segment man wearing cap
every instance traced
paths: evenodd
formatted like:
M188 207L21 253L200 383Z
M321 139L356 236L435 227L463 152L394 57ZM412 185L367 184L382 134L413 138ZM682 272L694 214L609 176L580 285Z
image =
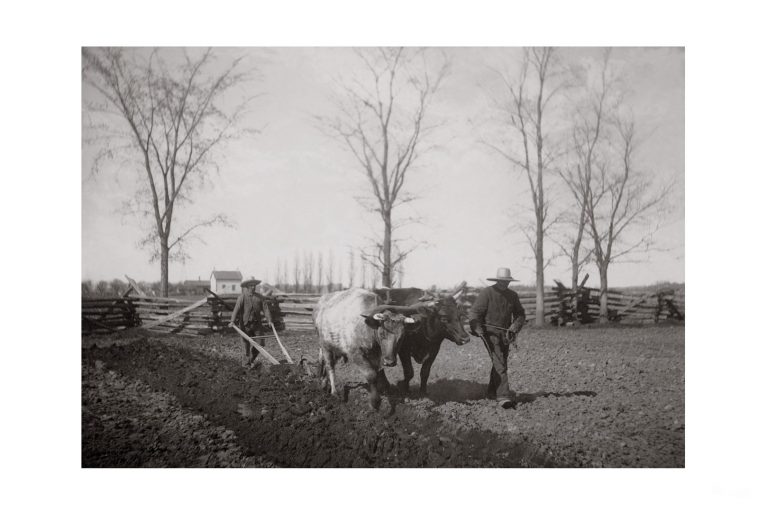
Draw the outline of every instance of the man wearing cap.
M496 277L487 279L496 282L491 286L481 290L471 308L469 316L471 333L482 338L491 359L492 365L486 396L497 401L504 409L513 406L513 394L509 388L507 365L509 346L525 323L525 312L516 293L508 288L509 283L517 280L511 277L510 268L498 268Z
M260 295L256 293L256 287L261 281L252 277L240 283L242 292L238 298L231 316L230 326L237 325L249 336L263 336L261 317L262 308L263 304ZM248 341L243 340L245 344L246 356L246 364L251 365L259 355L259 351L252 347ZM257 338L254 340L262 346L264 346L265 342L264 338Z

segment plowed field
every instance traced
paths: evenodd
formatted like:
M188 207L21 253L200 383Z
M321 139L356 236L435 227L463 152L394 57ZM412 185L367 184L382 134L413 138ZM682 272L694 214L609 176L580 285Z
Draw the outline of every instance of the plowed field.
M232 335L200 338L149 335L139 332L83 339L82 466L87 467L520 467L560 466L575 467L684 467L684 327L678 326L632 328L525 329L519 341L520 350L510 355L511 384L519 399L515 409L502 409L483 397L491 364L480 342L458 347L446 341L433 368L426 396L390 394L377 412L367 406L367 393L354 366L340 364L338 375L346 384L346 401L329 396L319 389L317 379L299 365L245 367L242 342ZM295 360L318 357L314 333L292 333L280 336ZM386 370L392 383L403 377L400 367ZM268 341L267 349L276 356L280 353L274 341Z

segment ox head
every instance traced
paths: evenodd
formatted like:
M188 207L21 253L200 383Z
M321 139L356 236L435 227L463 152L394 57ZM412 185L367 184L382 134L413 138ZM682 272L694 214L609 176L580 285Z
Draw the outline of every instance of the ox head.
M362 315L365 319L366 325L375 331L378 343L380 347L382 360L384 365L389 367L396 366L397 362L396 358L400 347L401 342L405 334L406 325L416 324L417 320L401 312L390 311L386 306L378 307L368 315Z
M427 304L428 316L430 321L426 323L427 337L431 339L442 339L446 338L458 345L462 345L470 341L470 337L464 328L459 310L458 300L464 291L465 282L461 282L452 292L435 295L427 292L419 299L420 303Z

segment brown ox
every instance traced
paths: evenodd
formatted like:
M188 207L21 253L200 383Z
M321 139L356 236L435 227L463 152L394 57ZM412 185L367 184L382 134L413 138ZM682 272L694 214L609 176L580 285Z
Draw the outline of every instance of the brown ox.
M409 384L414 375L412 359L421 365L420 374L420 392L426 394L428 380L432 366L439 352L444 339L448 339L457 345L461 345L470 341L470 337L464 329L456 300L463 294L464 282L449 293L435 295L418 288L400 288L375 290L381 301L391 305L393 312L402 309L407 311L416 310L415 314L411 313L414 319L420 320L417 326L408 329L399 349L399 355L403 369L404 379L399 384L404 393L409 392Z

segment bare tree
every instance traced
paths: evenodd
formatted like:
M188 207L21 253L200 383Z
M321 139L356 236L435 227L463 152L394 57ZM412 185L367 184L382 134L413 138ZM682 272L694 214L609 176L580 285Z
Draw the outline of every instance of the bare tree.
M288 264L288 260L286 256L283 261L281 282L282 282L286 290L288 289L289 284Z
M403 262L401 261L398 265L396 271L396 283L398 287L403 287L404 285L404 281L405 271Z
M348 254L348 288L353 288L354 286L356 274L355 257L354 251L350 247Z
M279 258L278 258L277 262L277 266L275 269L275 280L274 284L276 288L282 288L283 284L281 279L283 274L282 271L281 262Z
M332 292L334 288L334 256L333 251L329 249L328 255L327 270L325 277L327 284L327 291Z
M301 272L300 259L299 254L297 249L294 255L293 281L294 287L294 293L299 292L301 284Z
M360 288L366 288L368 283L367 282L367 275L366 277L367 271L368 263L362 253L360 253Z
M94 290L98 296L104 296L108 295L109 291L109 284L106 280L101 280L96 283L95 290Z
M318 251L315 259L316 263L317 277L315 285L316 287L315 292L322 293L323 284L323 280L325 276L325 268L324 259L322 251Z
M128 284L123 282L119 279L114 279L109 283L110 291L111 295L120 295L128 288Z
M511 127L514 137L513 150L494 144L490 145L508 160L515 168L523 172L529 187L533 217L531 229L524 228L523 232L528 240L534 255L536 270L536 309L535 324L541 326L544 322L544 270L546 265L544 255L544 241L549 229L557 220L556 215L550 215L551 203L545 183L545 174L549 174L557 155L551 140L545 132L550 102L566 83L563 78L561 69L556 62L554 48L525 48L523 55L523 61L516 79L504 79L509 101L504 103L505 119Z
M400 206L416 198L407 192L407 180L423 147L423 140L431 128L425 122L427 110L447 71L446 59L435 71L431 70L425 50L408 50L401 48L360 49L357 54L365 69L365 78L345 80L338 102L338 117L320 120L331 134L341 140L357 161L369 185L368 196L359 200L363 207L379 216L383 226L382 236L377 241L373 251L365 253L366 258L380 274L384 286L391 286L394 267L417 247L398 247L399 240L393 238L393 232L401 226L395 218L395 212Z
M568 258L571 269L571 288L574 294L573 307L575 312L578 298L579 277L583 268L593 259L594 249L583 245L587 220L588 199L592 189L594 170L604 165L600 155L609 141L605 126L608 120L615 115L620 99L615 86L617 81L609 72L611 50L606 48L596 80L592 78L591 70L587 67L583 69L583 97L577 100L572 117L573 121L571 132L573 158L559 173L573 200L572 211L564 217L567 230L564 236L556 240L564 256Z
M185 245L202 228L217 225L230 226L229 221L221 214L202 219L186 218L186 224L176 226L181 203L190 199L193 191L216 166L213 152L223 143L245 133L236 129L244 112L248 99L229 109L223 109L220 99L246 80L246 75L237 71L240 60L231 61L222 71L213 71L214 55L210 48L194 59L185 52L181 64L172 68L162 59L158 50L153 50L145 60L141 51L116 48L85 48L82 53L84 82L89 88L84 97L89 98L90 91L96 91L96 97L85 102L86 110L103 122L90 127L98 136L90 141L102 147L93 167L97 170L104 161L120 154L132 156L144 184L129 204L133 210L152 220L152 227L140 245L151 249L152 261L160 260L161 295L168 296L168 260L187 258ZM116 125L112 120L115 114L119 120Z
M343 282L343 278L345 262L344 262L343 258L338 258L337 261L338 269L337 267L338 283L338 290L342 290L344 287Z
M613 123L618 141L616 161L601 166L599 176L594 179L587 200L587 220L594 246L594 255L600 277L600 322L608 321L608 272L610 264L634 252L651 250L653 242L653 236L658 228L659 214L666 205L666 200L671 189L671 183L655 189L652 181L638 170L634 157L637 144L634 120L629 119L618 119ZM630 236L629 232L634 226L647 228Z
M313 255L311 251L304 251L303 258L303 292L308 293L312 292L312 288L314 281L314 260Z

